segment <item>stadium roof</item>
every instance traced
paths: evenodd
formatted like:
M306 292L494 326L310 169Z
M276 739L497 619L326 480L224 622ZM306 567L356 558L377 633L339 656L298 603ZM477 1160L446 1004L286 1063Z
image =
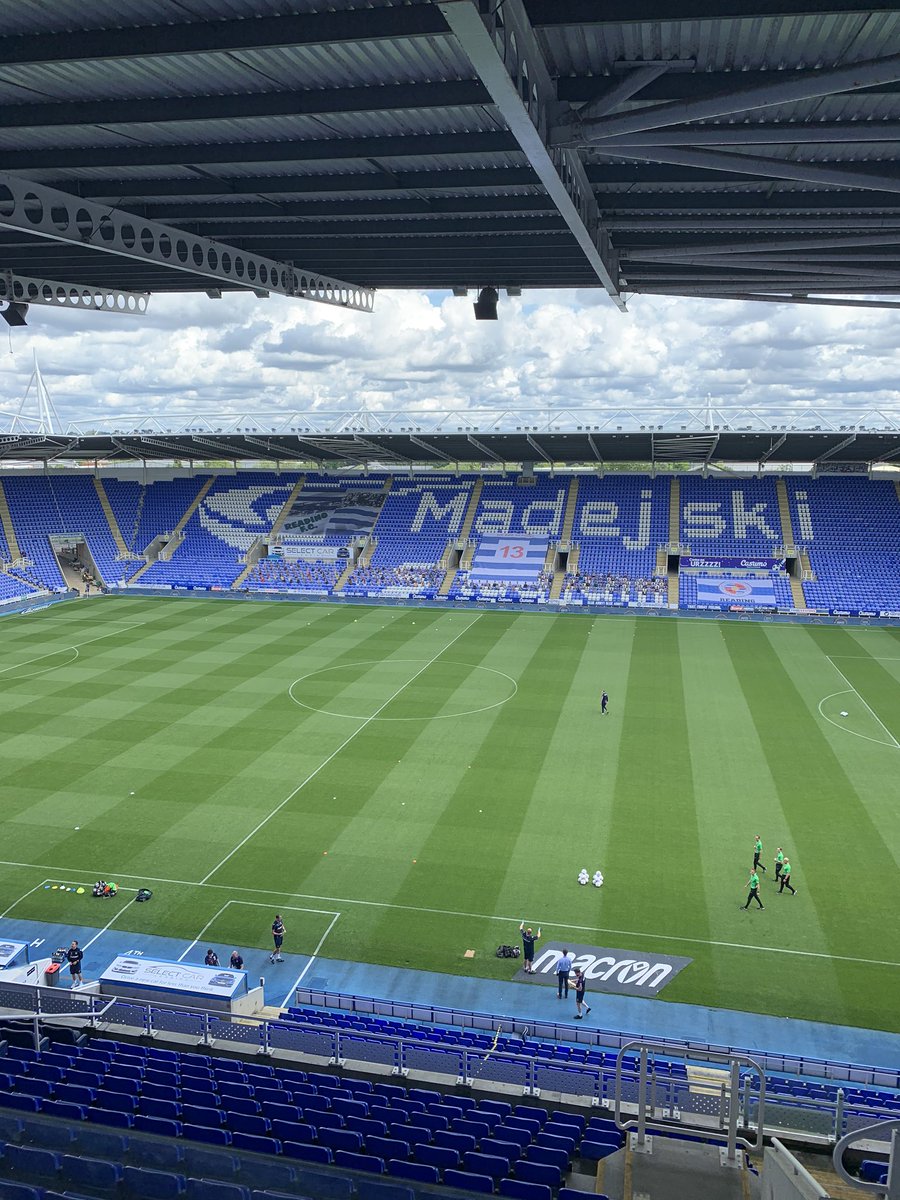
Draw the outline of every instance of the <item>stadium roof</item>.
M241 417L216 426L163 428L151 419L142 430L91 432L72 426L60 433L0 433L0 464L97 462L208 461L316 463L329 468L347 466L444 467L476 463L494 467L522 463L550 465L638 463L665 466L684 462L703 466L723 463L756 467L777 463L810 463L826 468L864 464L892 464L900 460L900 424L890 428L823 428L705 426L695 421L685 426L639 425L621 413L619 426L607 419L602 427L534 418L530 424L503 422L487 426L471 423L477 416L464 412L450 415L446 427L402 425L364 415L345 414L341 429L310 425L306 415L285 419L278 430L256 426L252 417Z
M366 310L376 288L603 287L620 307L634 293L829 302L888 303L900 290L900 17L897 5L831 0L369 0L82 0L76 5L21 0L5 6L0 65L0 297L139 311L151 292L188 290L282 292Z

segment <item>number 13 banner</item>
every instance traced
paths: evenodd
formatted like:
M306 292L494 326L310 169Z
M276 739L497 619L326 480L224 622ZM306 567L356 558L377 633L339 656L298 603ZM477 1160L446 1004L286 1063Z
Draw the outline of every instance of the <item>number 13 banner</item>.
M535 579L543 568L550 542L545 538L485 536L480 539L469 574L472 578L507 580L524 580Z

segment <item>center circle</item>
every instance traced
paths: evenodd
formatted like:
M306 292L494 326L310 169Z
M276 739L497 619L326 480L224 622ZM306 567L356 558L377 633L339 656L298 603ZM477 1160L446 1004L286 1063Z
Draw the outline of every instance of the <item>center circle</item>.
M318 669L296 679L288 688L288 695L295 704L310 711L337 718L392 722L424 721L453 718L482 713L499 707L517 695L517 683L511 676L493 668L447 660L397 659L355 661ZM414 715L388 716L379 715L394 699L420 711ZM436 711L450 704L452 711Z

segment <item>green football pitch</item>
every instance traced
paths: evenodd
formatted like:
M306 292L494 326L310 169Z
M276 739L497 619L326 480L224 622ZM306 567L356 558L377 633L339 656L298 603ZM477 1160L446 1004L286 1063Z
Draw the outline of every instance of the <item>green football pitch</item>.
M291 911L289 950L322 956L508 979L512 964L493 956L499 942L516 943L520 919L542 924L545 938L693 959L661 999L900 1030L900 631L734 622L187 599L110 598L74 603L0 621L0 908L19 918L60 921L59 895L40 888L47 877L90 884L97 876L154 887L152 904L123 908L119 928L194 939L204 926L221 942L268 947L270 910L226 902L256 898ZM755 834L764 841L763 911L742 911ZM779 843L790 853L798 895L777 894L770 861ZM73 923L99 924L86 896L66 910ZM581 867L605 872L601 890L576 884ZM609 715L598 714L601 689L610 694Z

